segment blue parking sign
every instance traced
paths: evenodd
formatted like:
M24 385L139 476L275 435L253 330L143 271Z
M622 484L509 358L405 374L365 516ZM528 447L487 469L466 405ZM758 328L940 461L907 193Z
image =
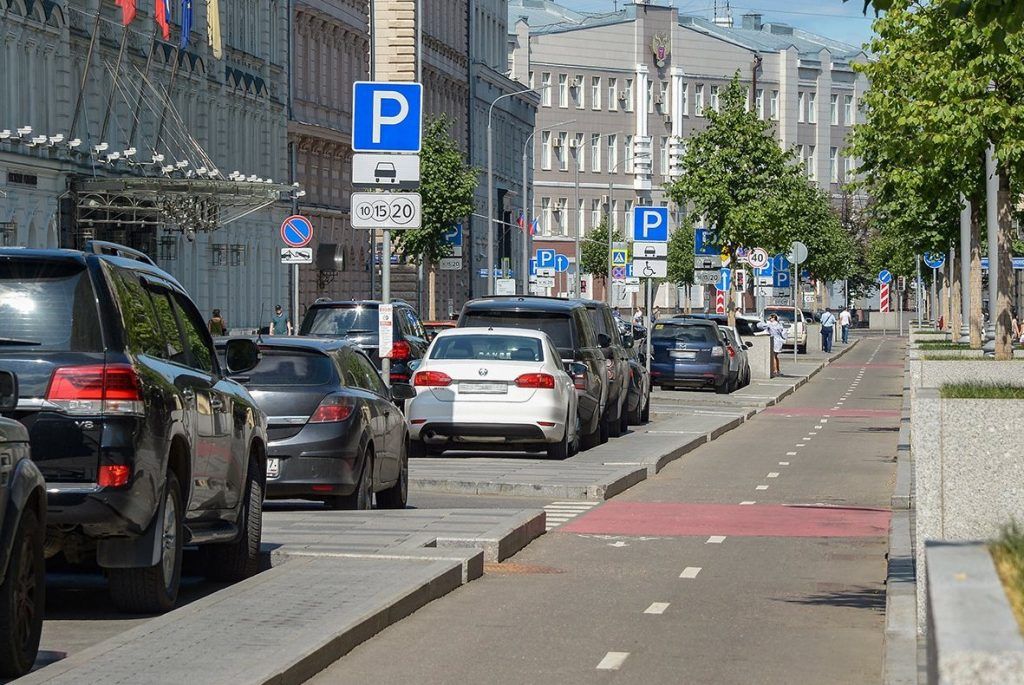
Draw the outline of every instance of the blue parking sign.
M775 270L773 277L773 286L777 288L787 288L791 287L791 277L790 272L788 270Z
M356 81L353 86L352 147L355 152L402 152L417 153L421 151L422 131L422 86L418 83L401 83Z
M555 268L556 250L552 249L538 249L536 252L536 263L538 268Z
M632 240L636 242L664 242L668 241L669 211L668 207L638 206L634 208Z

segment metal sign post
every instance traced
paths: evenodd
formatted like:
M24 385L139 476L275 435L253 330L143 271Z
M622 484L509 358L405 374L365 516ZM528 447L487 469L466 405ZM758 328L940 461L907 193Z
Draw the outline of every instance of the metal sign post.
M808 254L806 245L799 241L794 241L791 245L791 250L788 256L793 265L793 274L791 286L792 296L792 303L794 311L793 331L794 333L794 363L798 358L798 335L799 331L798 324L799 320L798 315L798 310L799 280L800 272L799 265L807 259ZM805 322L805 335L807 331L807 322Z
M313 233L313 227L309 219L301 215L294 214L283 221L280 228L280 234L284 243L291 248L305 248L312 241ZM299 262L291 262L292 297L291 302L291 320L293 324L293 331L297 334L299 323Z
M647 331L645 348L646 346L645 363L649 377L651 366L651 340L653 335L651 314L652 292L652 278L646 278L646 295L645 322Z

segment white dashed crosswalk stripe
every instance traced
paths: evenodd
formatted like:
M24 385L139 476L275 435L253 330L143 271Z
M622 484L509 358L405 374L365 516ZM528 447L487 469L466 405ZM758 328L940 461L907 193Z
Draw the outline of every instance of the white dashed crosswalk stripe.
M599 504L599 502L555 502L544 506L546 517L546 530L549 531L572 520L582 514L588 511Z

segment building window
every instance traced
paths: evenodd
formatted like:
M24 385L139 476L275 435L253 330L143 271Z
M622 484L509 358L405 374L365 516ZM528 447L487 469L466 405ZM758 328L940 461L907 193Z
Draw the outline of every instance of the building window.
M573 88L575 92L576 104L577 109L585 109L585 92L584 83L585 77L582 75L575 75L575 80L573 84Z
M529 71L528 81L529 85L529 88L534 89L535 87L535 74L533 71Z
M647 85L646 94L647 110L648 114L654 114L654 86L653 81L648 80Z
M591 171L596 172L601 172L601 134L591 134Z
M764 97L764 89L757 89L755 97L755 107L758 118L762 120L765 118Z
M542 131L542 162L541 166L543 170L551 170L552 154L552 150L551 131Z
M695 86L694 109L694 114L699 117L704 116L704 84L698 84Z
M710 88L710 94L709 103L710 107L713 111L718 112L719 110L719 86L713 84Z
M615 173L618 162L618 150L617 146L618 142L616 133L608 136L607 146L608 150L607 168L609 173Z
M624 162L626 169L625 169L627 173L634 173L635 170L634 163L633 147L634 135L624 135Z
M798 96L798 122L802 123L805 121L806 103L806 95L804 92L800 92Z
M555 208L555 229L558 235L566 235L567 217L567 210L566 212L567 203L566 198L558 198L556 207Z
M550 107L552 102L551 91L551 73L547 72L542 72L542 76L541 78L542 82L541 86L542 90L541 92L542 96L542 106L546 107Z
M545 235L552 235L552 218L551 199L548 197L542 197L541 202L542 224L542 230Z
M608 107L609 111L617 111L619 94L617 91L618 87L618 78L608 78Z
M556 153L560 171L568 171L568 156L566 148L567 144L567 132L562 131L558 133Z
M831 125L839 125L838 96L834 94L830 96L830 121Z
M688 83L682 81L681 86L682 93L681 91L681 114L688 117L689 111Z
M633 110L633 102L634 98L633 87L634 82L632 78L627 78L625 81L625 99L624 110L631 113Z
M601 224L602 216L602 203L600 199L591 199L591 226L596 227Z
M669 138L663 135L660 139L660 172L663 176L667 176L669 173Z
M559 101L559 108L568 108L568 99L569 95L568 90L568 75L563 73L558 75Z
M770 98L770 116L772 120L777 121L779 118L779 90L772 90Z
M623 218L626 229L625 231L626 235L632 235L633 213L633 208L636 203L632 200L626 200L624 206L624 214Z
M849 183L853 177L855 169L854 159L851 155L845 158L844 175L844 180Z
M592 77L591 90L591 106L593 110L601 110L601 90L602 86L601 81L601 77L596 76Z
M810 180L815 180L817 177L817 169L816 150L815 146L812 145L807 147L807 175Z
M574 149L576 157L576 167L578 171L585 172L586 168L585 161L585 141L583 133L576 133L574 136Z
M577 209L577 229L581 237L584 235L585 217L585 202L583 199L579 199Z
M659 97L660 101L659 106L659 111L662 113L668 113L670 109L669 95L668 91L669 87L668 81L661 81L660 84Z
M844 123L846 126L850 126L854 124L853 96L847 94L844 98Z
M611 217L612 229L619 229L619 200L613 200L611 208Z
M812 124L817 123L816 98L816 92L811 92L808 96L808 104L807 121Z
M839 178L838 149L834 147L830 147L830 177L831 183L839 183Z

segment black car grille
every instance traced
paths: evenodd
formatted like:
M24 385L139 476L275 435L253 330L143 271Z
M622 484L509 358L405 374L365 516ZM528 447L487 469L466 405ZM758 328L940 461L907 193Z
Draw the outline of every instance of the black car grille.
M272 425L268 426L268 439L273 442L288 439L298 434L305 425L281 424L283 425Z

